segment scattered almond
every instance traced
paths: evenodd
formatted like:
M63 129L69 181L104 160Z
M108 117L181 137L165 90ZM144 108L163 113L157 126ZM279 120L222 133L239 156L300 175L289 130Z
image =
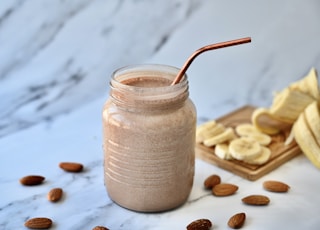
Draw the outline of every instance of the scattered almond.
M40 184L45 180L45 177L37 175L31 175L23 177L20 179L20 183L27 186L39 185Z
M50 190L47 195L47 199L50 201L55 202L59 201L62 197L63 193L63 190L60 188L54 188Z
M246 214L244 213L238 213L234 215L229 219L228 224L229 227L234 229L238 229L242 227L244 223L246 218Z
M248 196L243 198L242 201L244 203L250 205L258 205L256 206L268 205L270 201L270 200L267 196L261 195L250 195Z
M263 184L263 188L269 191L273 192L284 193L288 191L290 187L289 185L288 187L288 185L284 183L279 181L275 181L269 180L270 181L265 181Z
M212 226L212 224L210 220L206 219L199 219L197 220L196 220L192 222L186 227L187 229L188 230L209 230Z
M79 163L73 162L61 162L59 165L60 168L68 172L81 172L83 169L83 165Z
M221 184L217 184L212 190L212 194L216 196L227 196L232 195L238 190L238 186L234 185L235 184L222 183Z
M52 225L52 220L48 218L44 217L36 217L38 218L33 218L26 221L24 225L28 228L31 229L49 229Z
M220 176L213 174L215 175L212 175L207 178L206 179L204 182L204 187L207 189L211 189L218 184L222 183L221 182L221 180Z
M109 229L103 226L97 226L92 229L93 230L109 230Z

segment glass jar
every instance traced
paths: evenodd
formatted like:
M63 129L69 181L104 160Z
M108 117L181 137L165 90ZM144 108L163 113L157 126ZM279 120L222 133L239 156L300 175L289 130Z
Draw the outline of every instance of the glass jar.
M172 209L181 205L188 199L193 183L194 172L195 148L196 108L189 98L188 83L186 74L181 82L175 85L170 85L180 69L164 65L136 65L122 68L114 72L110 82L110 96L103 107L103 138L104 160L104 171L105 183L109 197L119 205L132 210L144 212L157 212Z

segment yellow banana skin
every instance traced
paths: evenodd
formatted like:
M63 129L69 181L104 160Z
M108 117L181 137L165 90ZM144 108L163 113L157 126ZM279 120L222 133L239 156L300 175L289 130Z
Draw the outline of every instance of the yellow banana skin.
M307 107L304 112L306 121L313 135L319 146L320 146L320 116L318 103L315 101Z
M297 90L310 95L311 96L316 100L318 101L320 98L320 96L318 84L318 77L317 72L315 68L311 68L311 69L307 75L301 80L293 83L288 87L293 90Z
M293 130L295 138L296 141L301 149L307 157L311 162L314 165L319 169L320 169L320 147L313 135L309 125L306 120L305 113L302 113L299 117L298 119L293 126Z
M288 128L292 124L279 120L277 117L273 116L267 108L257 108L253 113L251 119L253 125L260 131L267 134L272 135L279 133L282 130Z

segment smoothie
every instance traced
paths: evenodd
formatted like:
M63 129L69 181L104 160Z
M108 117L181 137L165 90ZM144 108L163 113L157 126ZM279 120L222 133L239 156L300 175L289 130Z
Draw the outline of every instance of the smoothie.
M148 66L152 71L120 73L112 78L111 85L110 99L105 104L103 112L103 135L105 179L105 184L110 198L123 207L141 212L154 212L163 211L178 207L186 201L192 188L194 172L196 113L195 107L188 97L188 83L186 79L175 86L169 86L176 73L173 67L159 66L166 69L165 75L162 69L154 71L153 66ZM174 73L168 73L167 67Z

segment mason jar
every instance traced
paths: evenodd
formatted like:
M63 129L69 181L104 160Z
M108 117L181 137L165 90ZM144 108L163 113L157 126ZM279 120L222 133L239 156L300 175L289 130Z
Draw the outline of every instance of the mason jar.
M116 70L111 77L110 86L110 96L103 107L103 138L104 160L104 175L106 188L110 198L119 205L128 209L143 212L158 212L172 209L181 205L188 199L193 183L194 172L195 150L196 110L193 102L189 99L188 80L186 75L178 84L170 85L180 69L170 66L149 64L151 65L141 65L129 66Z

